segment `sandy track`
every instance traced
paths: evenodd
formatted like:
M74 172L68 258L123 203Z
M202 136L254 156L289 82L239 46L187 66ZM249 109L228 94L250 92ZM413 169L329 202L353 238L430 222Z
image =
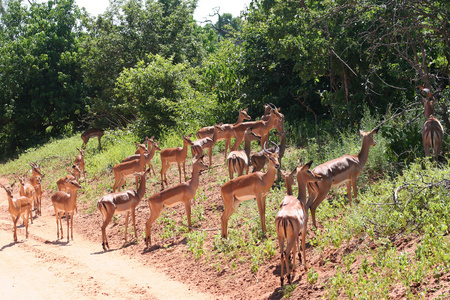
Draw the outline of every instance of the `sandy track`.
M86 298L105 299L215 299L212 295L197 292L186 285L172 280L152 267L144 266L137 261L115 251L102 252L98 250L100 246L82 238L75 227L74 240L67 243L66 232L67 224L63 223L64 239L56 241L56 223L52 207L43 208L43 216L35 219L33 224L29 226L29 239L25 240L25 228L20 220L18 230L18 243L13 243L13 225L8 210L8 202L4 190L0 188L0 299L55 299L59 298L74 299Z

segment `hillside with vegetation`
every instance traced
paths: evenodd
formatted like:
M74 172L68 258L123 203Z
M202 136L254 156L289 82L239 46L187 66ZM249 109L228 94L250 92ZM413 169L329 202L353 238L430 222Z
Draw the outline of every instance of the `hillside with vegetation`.
M153 227L156 247L145 250L144 225L150 213L146 201L140 203L137 215L138 238L122 248L123 253L158 266L176 278L217 295L227 295L231 298L346 298L447 298L450 290L449 223L450 180L448 158L450 121L449 117L450 7L446 1L318 1L253 1L241 16L221 15L217 23L197 24L193 18L196 0L112 1L105 14L93 17L70 0L56 0L43 3L3 0L0 4L0 175L11 183L30 169L29 162L36 161L43 167L44 206L52 214L50 197L57 190L56 181L67 174L81 145L80 135L86 128L99 127L105 130L100 150L93 139L86 149L87 176L80 181L83 188L78 197L80 219L75 216L75 226L101 250L100 218L96 210L97 200L113 190L113 165L135 152L135 141L142 142L146 136L155 136L161 149L182 146L182 136L217 123L235 123L240 109L247 108L252 120L260 120L266 102L280 107L285 117L284 129L287 133L287 148L280 168L290 171L301 162L313 161L313 167L348 153L357 154L361 148L360 132L380 128L358 181L358 198L349 205L345 185L332 190L317 210L317 230L308 222L307 249L308 272L298 265L293 284L280 288L279 252L274 220L286 190L283 180L277 179L266 199L266 235L262 231L255 201L244 201L230 219L228 240L222 239L218 229L223 208L220 187L228 181L223 141L214 146L213 165L200 176L200 185L193 203L193 226L201 230L187 231L183 205L165 211ZM437 163L424 155L421 130L425 120L422 100L433 95L435 114L445 132ZM107 230L113 249L123 246L124 219L115 217ZM153 159L156 174L148 178L146 198L159 191L161 161L158 152ZM171 186L178 182L178 170L172 165L168 176ZM187 174L189 179L193 163L189 148ZM272 132L269 138L279 144L280 138ZM189 272L197 275L188 279L181 275ZM256 142L252 146L252 153L261 149ZM5 223L1 228L9 231L11 226ZM128 179L127 189L135 184Z

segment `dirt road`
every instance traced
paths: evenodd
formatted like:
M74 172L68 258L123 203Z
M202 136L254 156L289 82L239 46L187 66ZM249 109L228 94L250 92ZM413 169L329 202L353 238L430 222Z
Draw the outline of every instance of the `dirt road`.
M13 243L13 225L8 210L8 203L5 191L0 188L0 299L78 299L82 298L109 299L216 299L211 295L198 292L186 285L172 280L154 268L142 265L138 261L114 251L104 252L98 250L100 246L82 238L75 228L74 240L67 243L66 232L66 226L63 222L64 239L56 241L56 221L51 207L43 208L42 216L35 219L33 224L29 226L29 238L25 240L25 228L20 220L18 230L18 243Z

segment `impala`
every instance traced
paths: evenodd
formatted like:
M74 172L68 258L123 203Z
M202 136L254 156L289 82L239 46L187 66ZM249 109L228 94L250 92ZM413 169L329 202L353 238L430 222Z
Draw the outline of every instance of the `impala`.
M262 120L242 123L233 126L233 130L235 135L236 141L232 148L233 151L237 150L244 138L244 133L247 128L252 127L253 132L261 137L261 147L267 142L268 138L268 134L271 129L275 127L279 132L283 132L284 120L284 115L279 112L279 109L272 109L270 112L270 118L266 121Z
M184 178L186 178L185 162L187 155L187 147L188 145L192 146L192 142L189 138L193 135L191 134L187 136L183 136L183 147L169 148L161 150L160 154L161 156L161 185L164 190L164 182L167 187L167 177L166 172L170 165L176 163L178 166L179 175L180 183L182 182L181 177L181 163L183 166Z
M360 134L362 138L362 147L360 153L357 155L352 155L348 154L330 161L324 163L314 168L313 172L318 175L322 176L322 181L308 184L308 190L312 203L310 207L314 227L317 228L316 224L315 213L316 209L327 195L331 188L345 183L347 187L347 193L350 205L352 200L351 189L353 186L353 194L356 202L357 192L357 179L368 158L370 147L376 145L373 135L378 132L379 128L378 127L369 132L364 132L360 130Z
M292 196L293 194L292 186L295 184L294 177L297 173L297 167L295 167L291 173L288 173L282 172L282 175L284 179L286 187L286 195L288 196ZM287 200L292 199L291 197L285 197L280 204L280 208L284 205L288 204Z
M82 188L77 181L74 180L69 182L69 188L70 194L62 191L58 191L51 196L51 200L54 207L56 219L57 235L58 240L59 238L59 228L61 231L61 239L63 239L63 233L61 217L64 213L67 221L67 241L69 241L69 220L70 218L71 228L70 236L73 241L73 226L74 212L76 209L76 203L77 191Z
M57 186L59 191L69 192L70 182L71 181L73 180L78 181L79 177L80 179L81 171L77 165L73 165L72 167L73 171L68 170L68 172L71 174L64 176L66 177L60 178L57 182Z
M40 215L41 215L42 197L43 192L42 189L42 181L45 176L45 174L40 177L37 178L37 188L35 187L37 203L37 210L39 214Z
M152 163L151 165L151 160L156 152L157 151L161 151L157 143L152 140L149 144L148 142L147 144L147 148L150 143L151 146L150 150L149 150L145 153L144 154L145 165L148 165L151 170L152 170L154 175L156 175ZM139 159L140 158L140 154L135 154L124 159L121 163ZM139 150L136 151L139 152Z
M85 161L84 159L85 151L83 147L82 149L76 148L79 152L79 155L75 157L74 164L74 165L78 166L80 170L83 175L84 178L86 178L85 165Z
M423 126L422 131L422 136L425 154L427 158L430 154L430 146L433 150L434 154L436 163L438 162L438 157L439 155L444 133L443 127L439 121L434 115L434 99L433 95L429 91L429 90L422 87L419 87L424 91L428 93L430 100L427 100L424 96L422 99L424 106L424 113L426 120Z
M83 143L82 148L85 149L90 138L98 137L99 148L100 150L101 148L101 139L104 134L104 132L102 129L96 128L90 128L92 129L87 129L86 131L82 133L81 137L83 141Z
M117 188L120 192L121 187L126 183L126 179L131 177L135 177L134 174L136 172L140 172L145 171L145 158L144 154L147 149L144 144L140 144L136 142L134 142L140 152L140 158L137 160L133 160L125 162L121 162L113 167L113 172L115 180L113 187L113 193ZM138 179L136 176L136 189L138 186Z
M192 176L190 180L164 190L153 195L148 200L150 211L150 216L146 223L146 236L145 241L147 247L151 246L151 226L163 211L165 207L172 207L178 204L182 203L184 204L188 221L189 231L191 227L191 199L193 199L196 193L199 183L200 171L208 168L209 167L203 163L203 156L200 156L193 165Z
M193 142L191 146L191 149L193 158L198 158L203 155L203 150L205 149L209 149L208 151L210 166L212 166L212 149L214 146L217 140L218 132L219 132L223 131L222 127L222 123L220 124L214 124L214 130L212 138L207 137L205 138L199 139Z
M234 126L246 120L250 120L252 118L248 114L248 108L243 110L239 110L239 115L237 121L233 124L223 124L222 127L223 131L217 132L217 141L225 140L225 159L227 156L227 149L231 150L231 146L230 144L231 138L234 138L233 126ZM196 132L199 139L207 137L212 138L214 130L214 126L208 126L210 127L205 127Z
M264 109L264 113L262 117L261 116L260 120L267 121L269 119L270 115L270 111L274 108L275 108L275 107L271 105L266 103L266 104L263 105Z
M312 161L304 165L294 169L289 175L284 175L288 193L283 200L275 219L275 225L281 253L281 271L280 278L282 287L284 280L284 265L286 265L288 282L291 284L290 260L291 252L293 256L293 272L295 269L295 255L298 251L299 259L303 264L306 270L308 270L306 259L306 241L305 243L308 215L308 203L306 203L306 183L311 182L319 182L322 178L309 170L312 163ZM297 181L299 185L298 198L288 194L292 191L293 178L295 173L297 173ZM300 255L299 246L299 239L300 231L302 236L302 255ZM286 240L286 248L284 251L284 244Z
M261 171L264 167L267 161L266 157L264 155L264 150L254 153L251 157L251 163L253 167L252 172ZM286 136L287 132L285 131L281 133L277 131L276 130L276 134L280 136L279 155L279 161L281 166L281 161L284 155L284 154L286 147ZM273 152L277 149L273 146L267 149L267 150L271 152Z
M125 243L127 243L127 232L129 216L130 212L133 224L135 236L137 240L137 233L135 219L135 209L145 195L146 187L146 174L150 172L150 168L143 172L135 172L134 175L140 177L140 183L137 190L129 190L105 195L98 201L97 206L102 218L103 223L101 227L102 235L102 246L105 252L109 247L106 231L106 228L115 214L125 214Z
M35 162L29 162L30 166L32 167L31 172L32 174L29 180L31 185L35 188L36 199L34 206L36 210L36 215L41 215L42 190L41 181L45 175L43 174L42 173L40 166Z
M150 149L150 146L154 144L155 143L154 138L156 136L152 136L151 138L146 137L144 143L145 144L146 144L147 149ZM135 154L139 154L139 150L137 150L136 149Z
M34 188L30 183L26 183L25 181L25 177L23 176L19 176L15 175L18 180L20 184L20 188L19 195L27 197L30 202L28 203L30 204L29 209L30 207L29 215L31 223L32 225L33 223L33 219L31 211L32 206L36 200L36 192Z
M30 199L24 196L20 196L16 198L14 198L12 193L14 184L10 187L5 187L4 185L0 184L1 187L6 191L8 199L9 211L13 221L14 226L13 237L14 241L17 242L17 222L21 216L24 223L26 232L26 238L28 238L28 223L29 213L31 209Z
M227 231L228 221L230 217L234 212L242 201L244 201L256 198L263 232L266 232L265 219L265 202L266 196L272 185L275 179L276 171L279 167L278 156L278 151L272 153L266 150L265 154L269 160L269 167L267 173L258 172L245 175L235 178L225 183L221 188L221 193L224 203L224 211L221 218L221 223L222 237L227 238Z
M251 141L256 140L260 140L261 137L253 133L251 128L249 128L245 131L244 144L245 142L244 150L238 150L230 152L227 159L227 163L229 174L230 180L233 179L233 174L236 173L240 176L245 172L245 174L248 174L249 169L250 153Z
M84 161L84 148L78 149L77 147L77 151L81 154L76 156L74 161L73 164L79 167L82 174L83 174L83 177L86 181L86 167Z

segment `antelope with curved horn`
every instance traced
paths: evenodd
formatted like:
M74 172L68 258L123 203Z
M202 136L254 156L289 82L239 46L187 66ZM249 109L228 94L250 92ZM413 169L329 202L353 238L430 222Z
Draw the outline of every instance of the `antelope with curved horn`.
M225 150L224 154L226 159L228 150L228 148L231 152L231 138L234 138L233 126L241 123L246 120L250 120L252 118L248 114L248 108L241 110L239 110L239 114L238 119L235 124L224 124L220 127L224 130L217 132L217 141L225 140ZM214 126L209 126L200 129L197 133L198 140L207 137L212 138L214 130Z
M168 188L151 196L148 200L150 211L150 216L146 223L146 236L145 241L147 247L151 246L151 229L152 225L161 214L166 207L172 207L178 204L182 203L184 204L188 221L189 231L191 227L191 200L195 197L197 189L198 189L200 172L208 168L208 166L204 164L203 159L204 156L200 156L193 165L192 176L190 180Z
M281 271L280 278L282 287L284 280L284 265L286 265L288 282L292 284L290 266L289 268L291 252L293 256L293 271L295 271L295 255L297 251L299 256L299 261L302 261L306 271L308 270L306 259L306 235L308 216L308 207L309 203L306 203L306 184L309 182L319 182L322 178L309 170L313 161L310 162L293 170L290 174L284 174L288 193L283 200L275 219L275 225L281 253ZM297 181L299 185L299 190L297 198L289 194L292 190L293 179L295 172L297 175ZM300 254L299 249L299 237L301 231L302 256ZM286 240L286 248L284 251L284 244Z
M101 227L102 235L102 246L105 252L109 247L106 231L106 228L115 214L125 214L125 243L127 243L127 232L129 216L130 212L136 240L137 238L137 233L135 221L135 209L145 195L146 187L146 174L151 172L149 167L146 172L135 172L134 175L140 177L140 183L137 190L129 190L105 195L98 201L97 206L102 218L103 223Z
M259 121L246 122L238 124L232 127L235 135L236 141L232 148L233 151L237 150L244 138L244 133L247 128L252 127L253 132L261 137L261 147L268 141L268 134L271 129L275 127L279 132L283 132L284 120L284 115L279 112L279 109L272 109L270 112L270 118L266 121L261 120Z
M256 140L260 140L261 137L253 133L251 128L248 128L245 132L244 144L245 142L244 150L231 151L227 158L227 163L229 174L230 180L233 179L233 174L237 172L239 178L243 173L248 174L249 168L250 153L251 141Z
M51 196L51 200L54 207L56 219L57 235L58 240L59 238L59 228L61 231L61 239L63 239L63 233L61 217L64 213L67 221L67 241L69 241L69 218L71 227L70 225L71 230L70 235L73 241L73 227L74 211L77 209L76 204L77 191L82 188L77 181L73 180L69 182L69 194L62 191L58 191Z
M208 137L196 140L191 146L191 149L193 158L197 158L203 155L203 150L205 149L209 149L208 152L210 166L212 166L212 149L214 146L217 140L218 132L219 132L223 131L222 126L221 128L222 123L218 124L214 124L214 131L212 139Z
M429 100L422 96L422 101L424 105L424 113L426 120L422 128L422 136L425 154L426 157L430 156L430 149L432 147L436 163L437 164L444 133L443 128L441 124L438 119L434 115L434 96L430 93L429 89L424 88L420 85L421 90L427 93Z
M14 226L13 237L14 241L17 242L17 222L21 216L25 226L26 238L28 238L28 223L29 215L31 208L30 199L24 196L20 196L16 198L13 197L13 190L14 182L10 187L6 187L0 183L0 186L6 191L8 199L9 211L10 215L11 215Z
M264 150L262 150L255 153L251 156L251 165L253 166L252 173L254 172L261 171L264 167L267 161L266 157L264 155ZM280 165L281 167L281 161L284 155L284 154L286 147L286 136L287 132L285 131L281 133L277 131L274 133L280 136L279 155L279 159ZM267 149L267 150L273 153L276 149L276 147L272 146Z
M113 167L113 173L115 178L115 182L113 188L114 193L117 188L120 192L121 187L125 184L126 178L133 177L135 172L140 172L145 171L145 158L144 154L147 150L144 144L140 144L135 142L136 147L140 150L140 157L138 160L134 160L120 163ZM136 189L138 186L138 179L136 176Z
M373 135L378 132L379 128L378 127L369 132L364 132L360 130L360 135L362 138L362 148L358 155L352 155L348 154L330 161L324 163L314 168L313 172L318 175L322 176L322 181L308 184L308 190L312 203L310 207L314 227L316 227L315 211L320 204L325 198L331 188L345 183L347 187L347 193L350 205L352 200L351 189L353 186L353 194L356 201L357 194L357 179L361 171L368 159L370 147L376 145Z
M161 186L164 190L164 182L167 187L167 177L166 172L170 165L176 163L178 167L180 183L182 182L181 177L181 163L183 167L184 178L186 178L185 162L187 157L187 147L188 145L192 146L192 142L189 138L193 135L191 133L187 136L183 136L183 147L169 148L161 150L160 154L161 156Z
M227 239L227 231L228 221L230 217L234 212L242 201L244 201L256 198L263 232L266 232L265 219L265 202L266 196L273 184L276 176L276 171L279 167L278 156L278 151L272 153L266 150L265 154L269 160L269 167L267 173L258 172L245 175L235 178L222 185L221 192L224 203L224 211L221 218L221 223L222 237Z

